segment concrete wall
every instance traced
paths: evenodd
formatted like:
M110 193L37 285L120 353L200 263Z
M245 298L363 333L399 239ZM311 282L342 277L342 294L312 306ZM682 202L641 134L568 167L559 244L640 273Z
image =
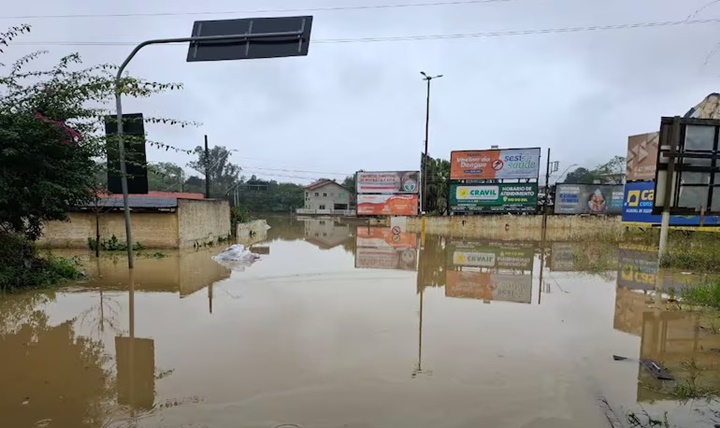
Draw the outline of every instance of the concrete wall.
M426 233L458 237L478 238L503 240L538 241L542 240L542 216L536 215L499 215L495 216L462 216L440 217L426 217ZM620 217L560 216L548 216L547 240L577 240L600 235L604 236L621 235L623 230ZM418 217L410 217L407 221L407 231L421 233L422 219Z
M219 239L227 239L231 234L230 211L229 201L225 200L217 200L213 199L201 200L178 199L178 226L179 248L190 248L197 244L198 245L206 244L211 242L217 243Z
M304 208L311 210L333 210L335 204L346 204L349 209L351 197L351 192L337 185L328 183L328 184L313 190L305 190L305 203Z
M69 218L68 222L55 221L46 223L43 228L43 235L37 244L41 246L52 248L67 248L88 249L88 238L96 238L96 215L92 212L73 212L68 214ZM178 238L178 218L176 213L164 212L160 213L136 213L132 214L133 241L141 243L144 247L162 249L177 248ZM108 212L99 214L100 236L101 242L110 238L114 234L119 241L125 242L125 228L123 212Z

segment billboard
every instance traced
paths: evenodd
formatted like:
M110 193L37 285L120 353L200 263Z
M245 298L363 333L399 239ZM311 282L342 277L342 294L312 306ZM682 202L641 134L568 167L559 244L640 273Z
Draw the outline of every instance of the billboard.
M494 184L462 185L454 184L450 185L450 208L454 212L537 212L538 183L498 183Z
M451 151L451 163L450 179L455 180L476 180L499 179L536 179L539 173L540 155L540 148L530 148L526 149L502 149L466 151Z
M356 191L358 194L363 193L407 193L414 194L419 192L420 175L420 171L392 171L390 172L358 172L356 176Z
M643 134L628 137L628 145L626 175L626 182L639 181L654 180L656 171L656 167L658 148L659 132Z
M510 243L476 242L451 242L446 251L448 259L448 265L463 267L496 268L498 269L529 270L533 270L534 252L533 246L514 246Z
M553 242L551 247L550 268L551 271L562 272L573 272L577 270L575 257L577 252L581 250L578 244L573 243Z
M532 275L528 274L523 275L503 274L469 271L446 271L446 277L445 296L450 297L505 301L530 304L532 296Z
M556 189L554 212L558 214L621 214L623 206L624 196L623 185L602 185L594 184L590 185L582 184L557 184Z
M357 194L357 216L370 215L384 215L407 216L413 216L418 214L418 203L419 199L417 194L389 194L383 195Z
M641 223L649 225L659 225L661 222L661 215L653 215L654 193L655 185L654 181L627 183L625 186L622 216L622 221L632 223ZM670 225L675 226L700 226L700 217L697 215L686 216L672 215L670 218ZM720 217L716 216L706 216L704 220L704 224L709 226L720 225Z

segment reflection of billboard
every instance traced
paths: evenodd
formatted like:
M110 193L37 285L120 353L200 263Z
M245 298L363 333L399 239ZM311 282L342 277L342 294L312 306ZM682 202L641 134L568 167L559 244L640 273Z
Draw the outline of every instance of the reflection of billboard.
M470 298L474 299L506 301L531 304L532 292L532 275L497 274L493 273L464 271L446 271L446 280L445 293L447 297Z
M391 172L358 172L356 178L356 190L358 194L363 193L410 193L414 194L419 192L419 177L420 173L417 171L395 171Z
M619 248L619 261L617 281L618 286L630 289L643 290L653 290L656 285L656 280L659 269L657 251L650 252Z
M522 149L483 150L469 151L451 151L451 164L450 179L455 180L513 179L532 179L538 177L539 171L540 148Z
M154 340L150 339L122 337L115 337L117 375L118 403L142 409L152 409L155 398L155 367Z
M450 205L453 212L467 211L472 212L536 212L538 188L537 183L515 183L499 184L467 185L451 184L450 189Z
M550 270L560 272L571 272L576 270L575 265L576 244L570 243L565 243L553 242L552 244L550 262Z
M418 211L418 203L419 199L417 194L410 194L404 195L402 194L384 195L359 194L357 197L357 216L370 215L386 215L409 216L417 215Z
M623 185L614 185L558 184L556 189L554 213L559 214L621 214L622 212L624 194L623 191Z
M625 188L622 221L626 222L652 224L659 225L661 222L661 215L653 215L654 191L655 185L654 181L626 183ZM699 226L700 222L700 217L696 215L690 216L684 216L672 215L669 223L674 226ZM720 217L716 216L706 216L704 220L704 225L720 225Z
M387 227L368 227L358 226L356 230L357 247L374 247L378 248L382 247L403 248L417 248L417 236L415 233L403 232L397 234L393 233L391 228Z
M417 270L417 253L416 249L408 248L387 248L389 247L376 248L362 247L358 246L356 250L355 263L355 268L407 270L412 271Z
M355 268L411 270L417 270L417 234L403 232L394 234L390 227L366 227L358 226L356 232Z
M626 176L626 181L637 181L654 180L655 176L657 157L659 136L659 132L652 132L654 133L642 134L628 137L628 146Z
M465 267L495 268L502 269L525 270L532 270L534 258L534 249L521 247L517 248L506 246L496 246L492 243L472 242L452 242L446 251L449 265Z

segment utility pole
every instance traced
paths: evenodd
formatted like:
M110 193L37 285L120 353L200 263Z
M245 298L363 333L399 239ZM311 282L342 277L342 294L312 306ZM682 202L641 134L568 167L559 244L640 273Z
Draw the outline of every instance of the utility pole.
M210 199L210 159L209 155L208 138L206 134L204 137L205 169L205 197Z
M550 158L551 149L549 147L547 150L547 163L546 167L545 188L545 200L543 206L542 231L542 235L543 247L545 242L547 223L547 214L549 202L549 182L551 165Z
M423 78L427 83L426 109L425 128L425 132L424 153L422 165L422 197L421 212L426 212L427 206L427 187L428 177L427 173L428 167L427 163L428 159L429 129L430 103L430 96L431 80L443 77L443 74L433 76L427 75L424 71L420 71Z

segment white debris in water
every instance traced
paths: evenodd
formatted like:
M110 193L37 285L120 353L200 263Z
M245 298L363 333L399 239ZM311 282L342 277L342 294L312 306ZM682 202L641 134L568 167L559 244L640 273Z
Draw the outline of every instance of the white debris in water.
M260 259L259 255L252 252L243 245L241 244L234 244L221 253L213 257L213 260L226 267L233 270L243 271L250 266L256 261Z

